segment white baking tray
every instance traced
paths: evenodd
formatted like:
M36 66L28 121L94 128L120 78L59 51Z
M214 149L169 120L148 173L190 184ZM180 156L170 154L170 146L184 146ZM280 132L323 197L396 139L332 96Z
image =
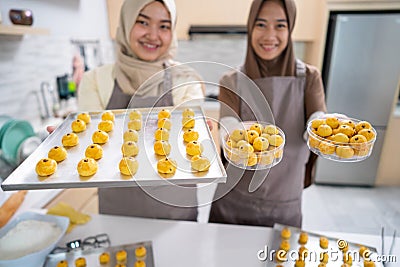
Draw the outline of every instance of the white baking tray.
M78 173L76 167L78 163L84 156L86 148L92 143L92 135L97 129L98 122L100 122L103 111L89 112L92 120L85 131L77 134L79 138L79 145L68 149L68 158L58 164L56 173L46 178L38 176L35 171L35 166L40 159L47 157L48 151L55 146L62 146L62 136L71 132L71 122L75 120L78 113L70 114L58 128L39 146L37 150L24 161L1 185L3 190L44 189L101 187L155 186L173 184L221 183L226 182L226 173L206 122L206 118L201 106L192 107L195 113L195 130L199 132L199 141L204 147L203 155L211 161L210 169L205 172L195 172L191 169L190 158L186 153L186 148L183 140L182 119L182 112L185 108L164 107L139 109L143 116L142 128L139 132L139 153L136 157L139 163L138 172L133 176L126 176L119 173L119 163L122 157L121 147L123 143L123 134L127 129L130 109L113 110L115 117L114 130L109 133L110 140L103 146L103 158L97 161L99 167L97 173L90 177L81 177ZM172 148L169 157L177 161L178 167L174 175L162 175L158 173L156 168L157 162L162 157L155 154L153 149L154 133L157 128L157 114L163 108L170 109L172 126L169 141Z

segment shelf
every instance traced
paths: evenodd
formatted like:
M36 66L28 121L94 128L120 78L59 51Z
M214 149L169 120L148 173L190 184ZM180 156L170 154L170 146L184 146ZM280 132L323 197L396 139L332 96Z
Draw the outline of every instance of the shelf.
M50 34L50 30L45 28L37 28L29 26L15 25L0 25L0 34L7 35L23 35L27 34L34 35L46 35Z

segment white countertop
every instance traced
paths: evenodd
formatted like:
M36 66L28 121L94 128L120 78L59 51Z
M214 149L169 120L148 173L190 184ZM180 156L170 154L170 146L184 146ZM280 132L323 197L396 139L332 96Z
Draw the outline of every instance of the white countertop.
M77 227L63 238L59 245L64 247L67 242L103 233L107 233L110 237L112 246L127 244L144 241L152 241L155 265L159 267L188 267L205 266L210 267L233 266L266 266L266 263L259 260L257 254L269 244L272 237L273 229L264 227L241 226L235 225L211 224L166 220L159 220L117 216L93 215L91 221L85 225ZM379 249L381 245L380 237L368 235L340 233L323 233L329 236L338 236L352 242L365 244ZM397 252L397 262L385 265L387 267L400 266L400 238L397 238L393 253ZM386 244L387 249L390 240L388 236Z

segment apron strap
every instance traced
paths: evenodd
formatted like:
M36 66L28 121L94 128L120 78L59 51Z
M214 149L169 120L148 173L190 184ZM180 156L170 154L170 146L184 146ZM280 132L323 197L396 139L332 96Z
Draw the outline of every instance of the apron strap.
M296 59L296 76L299 77L305 77L306 75L306 67L305 63L300 60L301 59Z

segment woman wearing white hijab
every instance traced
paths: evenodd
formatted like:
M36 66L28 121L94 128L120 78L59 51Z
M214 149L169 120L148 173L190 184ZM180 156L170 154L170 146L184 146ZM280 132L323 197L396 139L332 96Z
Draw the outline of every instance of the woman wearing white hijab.
M119 26L116 39L118 48L116 63L95 69L85 74L78 92L79 110L120 109L131 107L145 107L183 105L189 101L191 105L201 103L204 97L201 83L197 82L186 85L180 85L193 81L200 81L198 74L190 68L180 65L172 60L176 47L176 39L174 31L176 20L175 3L171 0L156 1L152 0L126 0L122 6ZM136 187L118 188L99 188L99 213L167 219L186 220L197 220L197 206L196 187L159 186L143 188Z

